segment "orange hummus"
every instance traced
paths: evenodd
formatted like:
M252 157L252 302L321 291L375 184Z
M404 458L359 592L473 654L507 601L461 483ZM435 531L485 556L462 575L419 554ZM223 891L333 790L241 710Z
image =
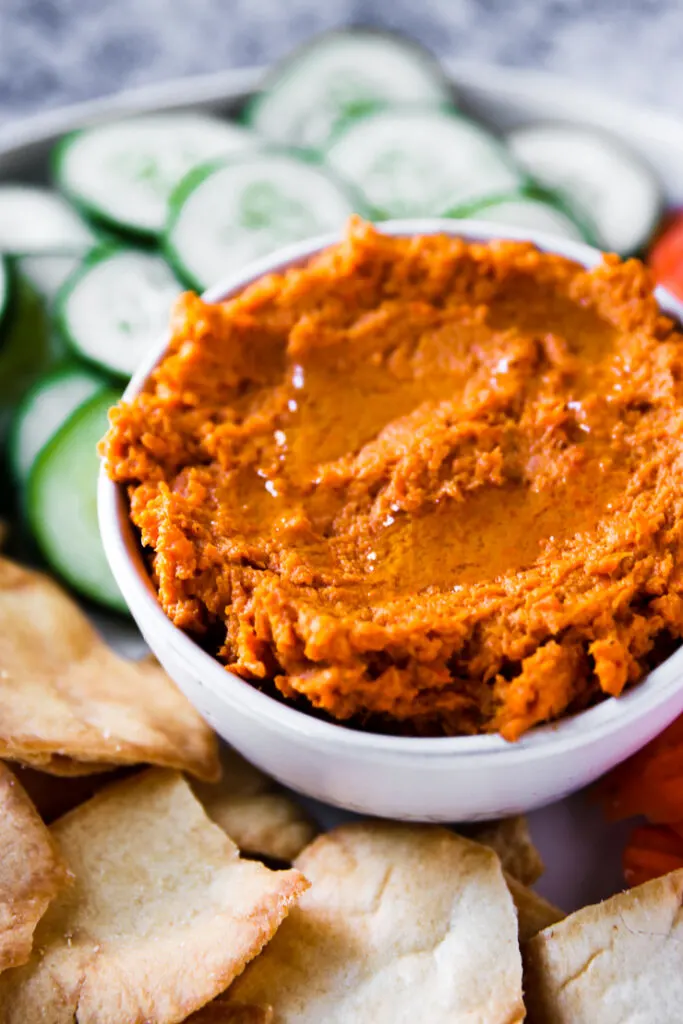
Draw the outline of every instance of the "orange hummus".
M170 349L139 397L115 409L103 448L110 477L128 486L131 517L147 550L162 607L175 624L193 634L232 671L293 701L354 725L421 735L499 732L507 738L623 690L666 654L683 631L683 353L682 336L658 310L649 273L639 262L608 257L593 271L519 243L468 244L452 237L390 238L355 220L345 241L297 269L263 278L233 300L212 306L187 293L176 308Z

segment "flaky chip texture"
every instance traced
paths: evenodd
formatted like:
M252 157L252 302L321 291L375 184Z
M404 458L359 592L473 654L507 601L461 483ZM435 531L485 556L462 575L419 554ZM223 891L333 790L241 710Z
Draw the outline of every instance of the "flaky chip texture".
M216 779L219 773L214 735L203 720L159 666L150 662L133 663L119 658L105 645L76 604L51 579L0 558L0 756L56 774L87 774L110 766L143 763L183 769L201 778Z
M184 779L175 772L154 769L113 785L55 823L51 829L74 876L75 884L52 903L36 931L33 954L27 965L0 974L0 1024L153 1024L176 1024L220 994L271 937L306 883L298 871L274 872L255 862L240 860L236 846L206 816Z
M475 825L464 833L477 841L488 846L498 854L504 870L524 885L531 886L542 875L544 868L543 861L531 837L526 816L518 815L506 819Z
M196 782L193 786L196 795L203 805L210 818L230 836L242 852L283 861L291 861L312 841L318 830L310 818L289 794L271 779L241 757L237 752L225 747L221 751L222 777L217 784Z
M675 1024L683 1019L683 977L682 962L683 940L683 869L613 897L601 904L582 909L537 935L526 947L527 986L531 1020L540 1024L649 1024Z
M523 1020L521 959L518 946L516 913L496 855L486 848L440 828L371 822L346 825L319 837L295 862L312 884L270 945L230 989L229 996L239 1002L272 1005L277 1024L319 1024L402 1022L506 1024Z
M50 902L68 882L67 869L54 840L14 775L6 766L0 763L0 971L26 963L30 957L34 931Z

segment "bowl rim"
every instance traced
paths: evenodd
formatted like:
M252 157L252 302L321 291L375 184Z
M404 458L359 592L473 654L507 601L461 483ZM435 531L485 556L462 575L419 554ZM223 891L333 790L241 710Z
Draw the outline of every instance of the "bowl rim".
M253 719L267 719L272 727L291 732L326 749L335 746L405 757L477 757L480 761L504 756L508 762L529 761L573 751L617 733L641 717L667 703L683 685L683 645L619 698L607 697L597 705L545 725L534 727L513 744L496 734L420 738L361 731L336 722L326 721L272 697L227 669L170 620L160 606L131 523L123 486L110 481L101 465L98 483L98 514L105 553L114 576L129 604L136 609L135 619L144 618L143 634L154 633L160 645L169 647L191 672L220 699L237 705ZM382 221L373 227L389 235L429 235L441 233L473 242L503 240L530 242L542 251L559 254L589 268L601 262L604 254L587 244L530 230L497 225L485 221L433 218ZM322 250L342 241L342 231L291 244L226 277L203 293L203 300L213 303L232 298L259 277L300 264ZM137 395L168 347L171 331L166 331L141 363L125 389L122 399L129 402ZM683 322L683 305L662 288L655 290L662 311Z

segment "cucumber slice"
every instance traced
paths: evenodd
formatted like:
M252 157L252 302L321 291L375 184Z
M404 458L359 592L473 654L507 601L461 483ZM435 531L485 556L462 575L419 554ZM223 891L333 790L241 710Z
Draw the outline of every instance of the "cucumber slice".
M52 305L59 292L67 280L81 264L82 260L81 256L40 254L21 257L17 258L16 263L20 272L33 286L37 292L41 295L48 305Z
M455 218L468 218L540 231L560 237L578 241L591 241L590 237L567 212L546 200L533 196L521 194L514 194L506 196L489 198L480 202L457 208L449 214Z
M27 508L30 525L41 549L50 566L81 594L99 603L120 611L126 611L126 606L109 568L100 538L97 515L97 484L99 464L97 445L107 428L107 412L120 398L119 392L108 389L99 393L78 408L66 421L39 454L30 473L27 486Z
M166 236L166 251L179 273L201 291L222 277L286 244L338 229L358 206L353 197L323 169L286 153L263 153L240 159L206 166L190 174L171 199L171 217Z
M339 121L378 105L409 103L441 103L452 101L452 91L437 63L425 49L399 36L366 30L346 30L324 34L291 56L273 72L245 114L248 122L269 140L298 147L318 150L327 143L334 127Z
M68 196L98 219L118 230L154 238L162 232L166 218L168 200L173 189L190 169L211 159L256 146L258 138L243 127L200 113L173 113L143 116L125 121L103 124L74 133L63 140L56 152L55 171L59 185Z
M15 254L54 252L81 254L92 246L95 240L92 230L62 196L44 187L15 184L2 184L0 188L0 252Z
M637 251L647 242L659 221L662 202L660 187L653 172L633 153L612 137L597 131L567 124L541 124L518 129L508 136L508 145L515 159L541 184L565 194L573 205L586 211L596 225L600 247L625 255Z
M58 323L63 336L74 353L104 371L123 378L129 378L148 349L159 337L167 326L171 308L182 287L165 260L156 254L129 248L105 248L93 253L67 282L56 302Z
M356 187L380 218L439 216L449 209L492 195L515 190L524 184L523 176L500 143L481 127L446 110L418 108L398 108L377 111L349 122L332 141L326 152L326 160L333 170Z
M47 369L52 357L49 327L42 301L27 281L18 274L13 274L11 306L4 325L0 345L0 434L6 424L10 411L16 406L33 382Z
M103 379L86 367L69 366L60 368L45 376L32 387L22 401L15 415L9 445L9 455L15 477L20 484L25 483L38 454L61 426L76 409L105 386Z
M10 271L7 261L0 255L0 326L6 316L10 301L10 293L11 289L10 282Z

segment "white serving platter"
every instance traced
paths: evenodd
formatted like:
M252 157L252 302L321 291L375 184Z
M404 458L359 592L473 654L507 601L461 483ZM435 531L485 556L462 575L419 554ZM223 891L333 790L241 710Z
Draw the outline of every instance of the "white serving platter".
M545 73L447 61L445 65L461 107L500 132L525 123L541 120L567 120L606 129L636 150L658 173L668 205L683 204L683 121L672 115L612 98ZM261 69L240 69L169 82L32 116L0 127L0 180L43 181L49 180L49 153L55 141L68 132L103 119L123 117L157 110L200 109L232 115L250 91L258 85ZM629 826L606 826L597 808L582 794L530 815L532 832L546 862L546 872L536 889L567 911L608 896L621 887L620 852ZM145 646L134 628L97 614L94 621L108 640L125 656L138 656ZM329 826L351 815L307 802L322 825Z

